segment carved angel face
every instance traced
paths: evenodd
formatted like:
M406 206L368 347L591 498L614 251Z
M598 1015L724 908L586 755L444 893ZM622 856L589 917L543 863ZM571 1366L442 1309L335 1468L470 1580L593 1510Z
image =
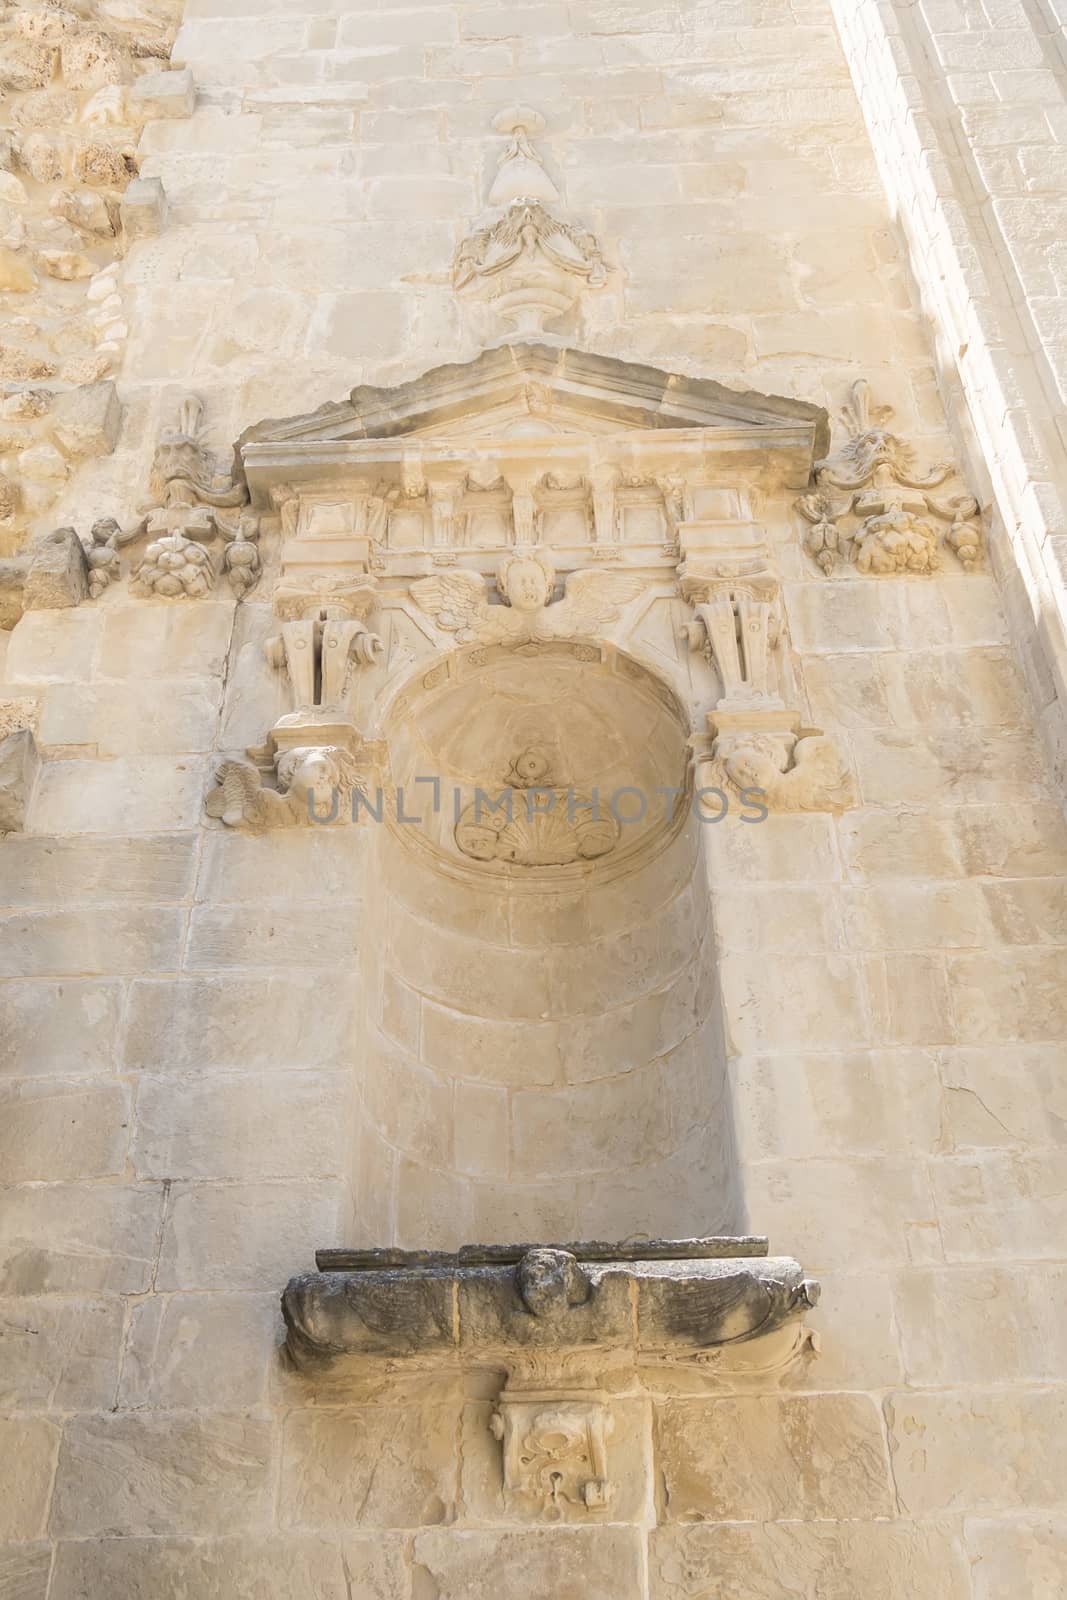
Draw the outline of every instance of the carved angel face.
M506 563L501 571L501 585L509 603L515 610L525 613L534 613L548 605L552 588L552 576L546 565L532 557L519 557Z
M278 778L287 793L302 805L311 805L317 814L328 812L332 807L335 794L339 787L341 776L338 765L331 752L325 748L299 748L286 753L278 762Z

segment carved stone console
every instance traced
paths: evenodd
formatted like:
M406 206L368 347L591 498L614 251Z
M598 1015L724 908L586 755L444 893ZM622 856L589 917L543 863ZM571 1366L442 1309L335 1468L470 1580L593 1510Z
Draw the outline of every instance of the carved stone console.
M580 1518L609 1508L613 1491L611 1452L614 1395L656 1369L684 1366L725 1374L752 1374L780 1369L795 1359L809 1342L801 1318L818 1301L819 1287L792 1258L769 1258L765 1238L729 1237L623 1245L588 1243L559 1246L470 1246L454 1254L384 1249L319 1251L318 1272L292 1278L282 1296L289 1359L309 1380L319 1373L363 1375L377 1371L459 1371L507 1374L489 1423L501 1447L501 1483L506 1506L551 1520Z

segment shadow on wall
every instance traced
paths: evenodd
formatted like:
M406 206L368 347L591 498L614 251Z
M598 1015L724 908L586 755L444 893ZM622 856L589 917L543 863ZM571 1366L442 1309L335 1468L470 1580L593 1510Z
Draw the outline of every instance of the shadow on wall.
M427 674L396 698L386 728L393 776L421 823L375 827L367 902L383 908L387 935L366 953L360 1128L355 1150L358 1240L446 1248L465 1243L674 1236L738 1231L741 1213L700 827L689 811L687 729L682 711L661 683L628 657L563 643L550 655L480 650ZM616 821L605 798L629 790ZM438 809L430 785L417 777L441 779ZM684 791L674 803L663 789Z

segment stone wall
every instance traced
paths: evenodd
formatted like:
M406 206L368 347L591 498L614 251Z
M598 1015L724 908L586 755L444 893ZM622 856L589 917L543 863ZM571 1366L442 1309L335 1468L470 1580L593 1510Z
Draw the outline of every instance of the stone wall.
M472 1600L508 1592L555 1600L772 1600L795 1593L920 1600L1053 1600L1067 1583L1062 1130L1067 833L1030 683L1040 666L1000 542L997 572L824 576L803 551L801 518L773 498L764 507L809 716L845 752L857 791L848 809L702 827L747 1220L824 1280L820 1354L772 1382L688 1374L616 1400L620 1500L574 1526L521 1525L503 1509L484 1384L402 1379L362 1390L297 1377L279 1357L278 1291L316 1250L392 1224L378 1193L359 1189L366 1016L403 1000L390 948L370 827L240 836L202 818L216 754L258 742L280 706L260 652L272 620L265 600L140 601L116 586L97 603L27 613L1 641L2 695L34 720L43 763L23 833L0 839L0 1158L8 1184L0 1215L0 1593L23 1600L243 1596L281 1600ZM193 386L220 454L244 428L480 350L448 278L453 249L479 211L498 152L493 113L525 100L548 119L539 147L566 202L595 228L615 275L574 317L571 344L838 408L864 377L925 464L951 452L931 327L920 312L827 0L377 5L191 0L171 61L197 81L195 115L144 130L140 175L161 178L171 207L164 233L132 244L120 273L129 330L118 387L125 417L115 453L80 467L59 507L84 532L96 515L136 520L160 418ZM415 1096L385 1085L373 1137L384 1142ZM977 410L978 466L996 470ZM468 1132L500 1106L462 1109Z

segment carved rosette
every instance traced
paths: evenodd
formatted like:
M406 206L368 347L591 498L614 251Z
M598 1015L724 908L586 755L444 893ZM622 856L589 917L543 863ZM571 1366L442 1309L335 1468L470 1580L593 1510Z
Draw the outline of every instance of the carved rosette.
M972 572L980 562L981 546L977 501L965 493L940 497L930 493L954 473L951 465L940 465L924 475L914 473L912 447L885 426L892 409L871 407L868 383L860 379L853 385L851 403L841 412L848 438L837 455L815 465L814 490L797 500L797 509L808 524L803 547L828 577L841 561L866 574L933 574L942 569L942 549L949 548L965 572Z

